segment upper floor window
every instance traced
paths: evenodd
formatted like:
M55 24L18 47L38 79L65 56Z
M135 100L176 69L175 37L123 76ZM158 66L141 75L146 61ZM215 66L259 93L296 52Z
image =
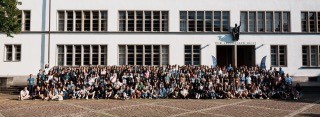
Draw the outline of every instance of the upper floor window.
M206 31L211 32L213 31L218 32L222 32L229 31L230 21L230 15L229 11L180 11L180 31L191 32L204 32Z
M29 10L21 10L21 14L17 17L20 18L18 20L20 24L21 22L21 31L30 31L31 19L31 11Z
M96 10L92 11L75 11L70 10L66 11L58 11L58 30L61 31L107 31L107 15L108 15L107 11L100 11Z
M302 32L320 32L320 12L309 12L311 11L307 12L307 11L305 12L301 12L301 26Z
M17 61L21 61L21 45L5 45L5 54L4 54L5 56L4 59L5 57L4 61L10 62Z
M240 20L241 24L240 31L243 32L290 32L290 12L284 11L242 11L240 14Z
M307 67L314 66L320 66L320 45L303 45L302 48L302 65L305 66L309 66Z
M168 24L169 16L168 11L119 11L119 31L126 31L145 32L167 32L168 30Z

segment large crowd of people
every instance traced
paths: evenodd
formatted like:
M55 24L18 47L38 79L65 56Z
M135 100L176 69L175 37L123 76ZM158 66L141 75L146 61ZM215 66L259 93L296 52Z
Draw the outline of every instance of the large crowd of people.
M78 99L141 99L159 99L163 98L184 99L233 99L237 98L244 99L267 99L271 98L280 99L297 99L301 98L301 88L299 84L293 85L291 76L285 73L281 68L262 69L258 66L249 67L245 66L238 67L226 66L223 67L197 66L186 65L182 66L177 65L157 66L131 66L127 65L119 66L92 66L70 67L64 67L58 66L50 68L46 65L45 69L39 71L35 79L31 73L27 81L29 86L22 90L19 98L20 100L29 99L55 100Z

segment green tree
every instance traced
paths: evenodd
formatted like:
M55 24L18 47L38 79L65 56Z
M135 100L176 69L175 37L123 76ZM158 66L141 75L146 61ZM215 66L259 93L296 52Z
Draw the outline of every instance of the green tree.
M21 23L19 21L19 16L21 13L21 12L17 7L17 1L15 0L0 0L0 32L1 32L5 34L9 37L14 37L10 34L15 34L20 33L21 29Z

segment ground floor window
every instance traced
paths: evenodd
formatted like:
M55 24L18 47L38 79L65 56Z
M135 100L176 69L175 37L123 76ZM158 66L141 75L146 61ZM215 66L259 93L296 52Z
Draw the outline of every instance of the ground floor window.
M271 45L271 66L278 67L283 66L287 66L287 46L285 45Z
M107 65L107 45L57 45L57 55L58 59L57 60L57 64L63 66L72 66L91 65Z
M185 45L185 65L200 65L200 61L201 51L200 52L201 46L199 45Z
M309 67L316 66L320 66L320 58L319 60L320 56L320 46L318 45L303 45L302 48L302 65L305 66Z
M21 45L5 45L5 54L4 54L5 56L4 59L5 57L4 61L8 62L12 62L21 61Z
M119 65L165 65L169 64L169 46L167 45L119 45Z

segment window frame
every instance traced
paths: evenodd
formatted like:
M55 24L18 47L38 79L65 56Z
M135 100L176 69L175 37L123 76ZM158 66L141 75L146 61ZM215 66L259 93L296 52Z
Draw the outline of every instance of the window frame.
M301 11L300 14L301 32L306 33L320 33L320 11ZM314 20L315 18L314 23L314 31L311 32L311 27L310 29L311 25L310 22L310 18L309 18L311 13L315 13ZM303 31L303 23L301 22L306 22L306 31ZM302 19L302 17L305 12L306 16L305 19Z
M22 44L4 44L4 57L3 61L6 62L21 62L22 60ZM7 46L11 46L12 50L11 48L11 56L12 60L7 60ZM19 53L17 52L16 51L16 46L20 46L20 53L19 51L20 55L20 60L16 60L16 53Z
M118 47L118 54L117 52L118 60L118 65L123 65L120 62L120 54L124 54L125 56L125 57L121 59L124 59L124 65L129 65L128 55L133 53L129 53L128 45L129 46L133 46L134 48L133 52L134 58L133 65L138 65L137 62L137 46L142 46L143 50L142 51L142 65L140 66L146 66L146 55L147 55L145 50L146 46L151 46L151 50L150 54L151 58L150 64L151 62L151 66L158 66L167 65L167 64L163 64L163 59L162 55L165 54L169 55L168 56L168 64L171 64L170 63L170 45L164 44L153 44L155 45L149 44L119 44ZM154 57L155 59L154 55L159 55L159 65L155 65L154 62L155 64ZM163 53L162 50L164 46L167 46L168 48L168 53ZM159 52L157 53L154 52L154 46L159 46ZM119 51L123 49L119 47L121 46L124 47L125 50L124 53L122 53ZM149 56L149 53L148 54Z
M229 32L230 30L231 15L231 11L225 10L218 11L202 10L180 10L179 13L179 31L182 32L223 32ZM198 31L198 23L197 25L198 19L198 12L203 12L203 18L198 20L202 21L202 31ZM206 19L206 14L207 12L211 12L211 31L207 31L208 28L205 26L207 26L206 22L209 21L210 21L210 19ZM216 28L214 27L215 23L214 22L216 21L215 16L214 16L216 11L220 13L219 19L216 20L220 23L219 26L219 30L213 30ZM227 22L228 22L227 27L228 28L227 31L222 30L224 29L223 26L224 26L223 23L225 20L223 17L224 16L224 12L226 12L228 13L228 17ZM194 21L194 31L190 31L189 28L189 21ZM189 12L195 12L194 19L190 19L189 16ZM181 24L182 20L183 21L185 22L184 26L185 24L185 31L180 30L182 29ZM185 19L181 19L181 13L184 12L186 13Z
M57 27L56 25L57 31L64 32L107 32L108 30L108 10L57 10ZM81 23L80 29L77 28L77 21L80 21ZM93 22L95 21L98 20L98 27L94 27L94 23ZM98 11L98 19L94 18L94 12L97 13ZM64 13L64 19L60 19L60 13ZM81 19L77 18L77 13L79 13L80 11L81 17ZM89 19L85 18L85 13L89 13ZM60 26L60 21L63 22L64 28L62 28ZM102 18L102 14L105 13L106 19ZM72 14L72 19L68 17L68 14ZM106 22L105 27L102 27L103 23L104 20L105 24ZM85 24L89 25L90 26L86 28L85 25ZM89 24L85 23L85 21L89 21ZM72 27L67 26L70 24ZM90 29L88 30L84 30L86 29ZM70 23L67 22L70 21ZM98 30L95 29L98 28ZM59 29L61 28L61 30ZM70 29L72 30L69 30Z
M307 67L311 68L316 67L320 67L320 45L317 45L311 44L309 45L304 45L300 46L303 47L301 48L302 50L302 67ZM312 47L316 47L317 50L316 51L315 56L316 54L316 59L315 61L317 65L312 65L312 62L311 58L312 60L311 56L312 54L311 50L312 52ZM307 65L304 65L303 63L305 62L303 61L304 59L303 55L307 55L307 56L306 60L307 59L306 63L307 61ZM307 53L303 53L303 48L305 47L307 47Z
M165 32L169 32L170 28L169 26L170 14L169 10L118 10L118 20L117 18L118 26L117 24L119 33L120 32ZM142 30L137 30L137 21L142 21L142 26ZM137 14L138 12L142 12L142 20L141 19L137 20ZM155 12L159 12L159 19L156 19L154 18L154 14ZM129 19L128 14L129 12L133 12L133 19ZM154 23L157 20L159 27L157 27L157 30L155 30ZM146 30L146 21L150 21L150 25L149 23L147 24L151 26L149 27L148 28L148 30ZM120 13L125 13L125 19L121 19ZM163 19L163 13L167 13L167 18L169 19ZM135 27L130 27L129 29L129 21L133 21L133 24L131 24ZM147 16L146 13L151 13L150 15L151 19L145 17ZM166 24L166 28L163 28L163 23ZM122 21L126 22L123 24L121 23L120 25L121 20ZM130 29L133 28L133 30ZM149 28L150 28L150 31L149 30ZM162 30L165 29L167 30ZM149 18L149 15L148 16ZM122 27L123 26L125 27Z
M246 14L246 18L244 19L247 25L244 25L245 29L244 27L245 30L241 30L242 32L247 33L282 33L291 32L291 12L289 11L272 11L268 10L264 11L255 11L249 10L247 11L240 11L240 22L242 22L241 16L244 12ZM249 24L250 20L249 15L250 13L254 13L255 14L254 18L255 16L253 23L254 21L254 31L250 31ZM259 23L259 13L263 13L263 29L264 29L263 31L259 31L258 27ZM276 13L280 13L280 17L279 22L280 27L279 30L281 31L276 31L275 20L276 22L275 15ZM283 14L285 14L286 13L288 15L286 23L287 22L288 22L287 27L289 29L285 30L284 29L284 22ZM268 22L272 22L271 23L271 31L267 30L269 25L268 26ZM268 14L271 13L271 18L272 16L271 21L269 21L270 18L267 18L267 14Z
M108 64L108 45L106 44L57 44L56 47L56 60L55 64L58 65L59 65L60 61L59 60L59 54L63 54L63 59L61 67L62 66L69 66L73 67L80 66L85 66L94 65L92 64L93 60L93 54L96 54L93 51L92 46L98 46L98 63L97 65L103 66L107 66ZM84 54L87 54L84 51L84 46L89 46L89 63L88 65L84 65ZM72 48L72 58L71 65L67 65L67 54L68 54L67 50L67 46L71 46ZM77 53L76 51L76 46L80 46L81 50L81 55L80 59L81 59L80 65L76 65L76 61L75 55L80 53ZM101 63L102 59L101 55L105 55L105 65L102 65ZM63 53L59 53L59 46L62 46L64 51ZM101 46L104 46L106 50L106 52L102 53Z
M270 66L273 67L287 67L288 65L288 50L287 45L270 45ZM277 58L276 59L276 65L273 65L272 62L272 55L275 53L272 53L272 47L276 47L276 52L275 54ZM285 65L280 65L280 55L284 55L284 59ZM283 46L285 47L285 53L283 54L280 53L280 47Z
M186 59L185 61L186 57L187 54L185 51L187 46L191 46L191 53L188 53L189 54L191 55L191 65L195 65L194 63L195 62L194 59L194 54L195 56L194 50L194 46L199 46L199 53L195 53L199 55L199 65L197 65L195 66L200 66L201 64L201 57L202 53L201 48L201 44L197 44L193 45L191 44L187 44L185 45L184 46L184 65L188 65L186 63Z

